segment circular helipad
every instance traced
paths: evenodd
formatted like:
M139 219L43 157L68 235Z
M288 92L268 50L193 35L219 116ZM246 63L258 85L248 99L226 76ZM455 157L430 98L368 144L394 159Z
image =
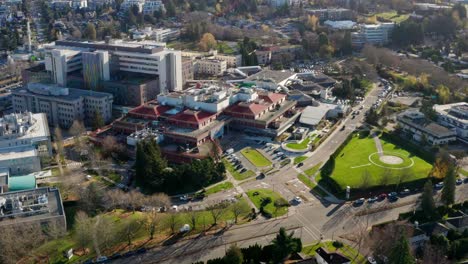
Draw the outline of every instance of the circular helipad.
M397 156L389 155L382 155L384 156L380 156L380 161L387 164L395 165L403 163L404 161L403 159Z
M404 169L412 167L414 165L414 161L412 158L408 157L407 156L400 153L394 152L384 152L382 153L377 152L370 154L368 159L371 163L372 164L383 168L394 169Z

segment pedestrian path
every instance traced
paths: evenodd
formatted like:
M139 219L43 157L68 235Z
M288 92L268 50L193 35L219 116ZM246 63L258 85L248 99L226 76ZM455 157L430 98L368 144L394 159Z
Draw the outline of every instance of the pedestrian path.
M376 147L377 151L380 157L383 156L384 152L383 154L383 148L380 140L378 136L377 136L374 132L373 137Z

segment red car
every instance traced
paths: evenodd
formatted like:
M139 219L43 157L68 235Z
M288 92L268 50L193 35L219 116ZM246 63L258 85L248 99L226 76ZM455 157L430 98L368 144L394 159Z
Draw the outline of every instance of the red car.
M387 194L385 193L383 193L379 195L378 198L379 200L383 200L387 198Z

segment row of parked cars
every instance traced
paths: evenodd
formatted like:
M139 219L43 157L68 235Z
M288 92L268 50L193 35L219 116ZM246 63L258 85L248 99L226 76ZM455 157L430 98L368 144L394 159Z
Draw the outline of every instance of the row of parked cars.
M264 151L268 153L269 152L271 151L272 153L271 154L274 158L278 158L281 160L283 160L287 158L287 156L286 154L282 152L280 147L276 147L275 145L271 144L266 144L263 148Z
M226 159L233 165L234 169L238 171L239 173L243 173L247 171L247 170L243 165L239 158L235 155L237 154L230 154L226 156Z
M129 257L132 256L145 253L148 250L145 248L141 248L136 250L135 250L124 253L123 254L119 253L114 254L111 256L101 256L97 258L96 259L96 260L91 259L84 262L83 264L102 263L106 263L111 261L112 260Z
M367 199L367 203L373 203L377 201L382 201L386 199L387 199L391 202L395 202L400 198L398 197L403 197L410 194L412 192L408 189L405 189L399 193L395 192L387 193L389 194L383 193L377 196L371 197ZM360 198L356 200L352 203L356 206L360 206L366 202L366 198ZM443 189L444 185L444 183L443 182L439 182L434 185L434 190L439 190ZM468 178L460 179L459 177L456 181L456 185L460 185L464 183L468 183Z

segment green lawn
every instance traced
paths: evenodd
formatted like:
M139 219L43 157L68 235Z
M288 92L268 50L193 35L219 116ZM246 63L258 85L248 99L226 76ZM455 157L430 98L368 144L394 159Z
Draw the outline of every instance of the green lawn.
M264 156L258 151L254 149L250 148L243 148L245 149L241 150L241 154L245 156L254 166L259 167L264 167L269 166L273 163L271 161Z
M459 174L464 175L462 176L468 177L468 171L467 171L463 169L459 169Z
M223 163L224 163L226 168L236 180L241 181L246 179L255 175L255 172L251 170L247 170L246 172L242 173L241 173L236 170L235 169L231 163L225 159L223 159Z
M309 138L311 137L308 137L304 139L300 142L298 143L287 143L286 146L287 147L291 149L298 150L302 150L307 149L309 143L311 139Z
M236 51L226 43L224 42L218 41L217 45L217 49L219 53L226 54L234 54Z
M329 252L339 252L353 261L350 263L367 263L364 256L363 256L356 250L350 246L344 243L343 247L342 247L338 249L334 246L332 241L327 241L315 244L306 246L303 247L302 252L304 254L310 256L315 256L316 252L314 251L320 247L324 248Z
M287 204L287 201L278 193L268 189L252 189L247 192L247 194L250 199L255 205L259 210L261 208L262 202L265 198L269 197L272 201L264 206L264 211L268 214L269 214L273 217L277 217L285 214L289 211L287 206L275 207L274 203L279 199L280 199L284 200ZM254 193L259 193L255 196Z
M294 164L297 164L304 161L304 160L308 158L305 156L299 156L295 158L294 159Z
M309 176L313 176L319 169L322 164L323 163L318 163L318 164L304 171L305 174Z
M344 148L338 154L335 160L335 166L331 177L338 183L341 189L345 189L348 185L354 188L367 188L387 184L397 184L401 178L401 182L409 182L427 177L432 167L428 162L410 153L404 149L391 143L381 139L382 146L385 153L392 154L397 156L403 158L404 162L399 165L390 165L380 162L377 152L374 140L370 137L360 138L355 135ZM363 183L363 178L366 173L369 177L365 187ZM385 169L377 165L386 165ZM382 177L382 175L390 175L387 177ZM320 177L315 179L319 181ZM378 163L376 165L372 162ZM403 168L408 166L410 168Z
M218 184L206 189L205 194L208 195L216 193L222 191L231 189L234 187L232 183L228 181L226 182L225 182Z
M322 197L327 196L327 193L326 193L319 187L307 176L303 174L300 174L296 177L302 182L313 191L317 195Z
M399 15L396 11L391 11L389 12L385 12L376 14L377 17L379 17L390 20L393 22L398 23L400 23L408 19L409 18L409 14L403 14Z

